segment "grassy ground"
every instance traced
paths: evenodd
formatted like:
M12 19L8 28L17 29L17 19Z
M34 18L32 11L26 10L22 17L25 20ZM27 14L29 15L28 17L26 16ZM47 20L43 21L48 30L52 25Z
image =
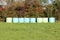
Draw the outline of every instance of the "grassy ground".
M37 24L39 23L31 24L32 23L28 24L24 24L16 23L18 24L8 23L0 23L0 40L60 40L60 23L55 23L51 24L49 23L43 24L45 23Z

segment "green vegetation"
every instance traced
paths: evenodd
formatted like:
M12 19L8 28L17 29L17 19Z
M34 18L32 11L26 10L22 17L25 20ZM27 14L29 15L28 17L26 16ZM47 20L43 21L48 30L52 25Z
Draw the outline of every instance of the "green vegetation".
M31 24L33 23L28 24L24 23L26 24L14 23L16 24L12 23L0 23L0 40L60 40L60 23L55 23L51 24L49 23L43 24L45 23L37 24L39 23Z
M55 17L57 21L58 19L60 22L60 1L58 0L59 1L54 0L56 1L51 0L52 2L52 4L49 4L48 0L39 0L41 1L37 0L33 0L35 1L29 0L27 0L24 2L21 1L21 2L22 3L18 2L17 3L11 0L11 4L9 5L4 6L0 5L0 21L4 22L6 17L36 17L34 18L41 17L49 17L47 18L51 17ZM42 4L42 2L43 2L43 3ZM1 21L1 19L2 19L2 20Z

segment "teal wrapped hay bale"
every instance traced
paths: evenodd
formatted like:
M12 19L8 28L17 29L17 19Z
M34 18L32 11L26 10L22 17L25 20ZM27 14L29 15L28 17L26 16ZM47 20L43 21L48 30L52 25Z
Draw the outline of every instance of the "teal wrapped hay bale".
M13 23L18 23L18 18L13 18Z
M19 18L19 23L24 23L24 18Z
M30 23L36 23L36 18L30 18Z
M30 18L24 18L24 23L29 23L30 22Z

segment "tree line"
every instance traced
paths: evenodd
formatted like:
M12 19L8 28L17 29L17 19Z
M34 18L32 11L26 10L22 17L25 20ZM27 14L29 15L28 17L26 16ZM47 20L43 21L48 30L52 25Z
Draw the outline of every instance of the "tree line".
M21 3L17 3L13 2L10 6L4 6L0 5L0 20L2 21L6 21L4 20L8 17L28 17L26 18L31 17L36 17L34 18L41 17L55 17L57 19L55 20L60 20L60 1L53 1L52 4L49 4L44 6L40 4L40 2L35 0L31 2L31 1L28 0L28 1Z

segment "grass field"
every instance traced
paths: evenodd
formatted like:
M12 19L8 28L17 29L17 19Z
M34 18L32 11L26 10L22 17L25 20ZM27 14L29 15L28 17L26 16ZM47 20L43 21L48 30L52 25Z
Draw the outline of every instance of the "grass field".
M26 24L14 23L16 24L10 23L0 23L0 40L60 40L60 23L52 23L54 24L46 23L47 24L42 23L38 24L38 23L33 24L29 23L31 24Z

